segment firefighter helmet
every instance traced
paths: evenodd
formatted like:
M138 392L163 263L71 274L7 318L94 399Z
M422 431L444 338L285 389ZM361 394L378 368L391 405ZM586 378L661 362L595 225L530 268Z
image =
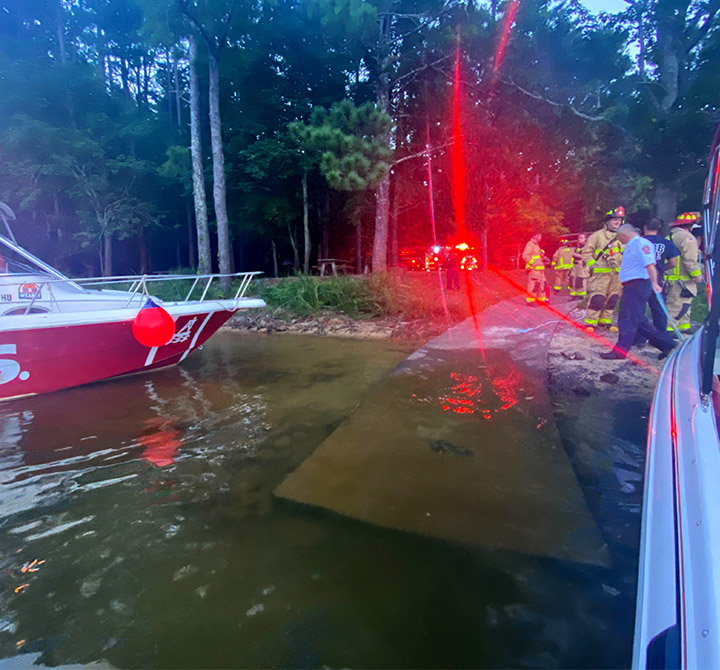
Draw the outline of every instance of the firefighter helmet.
M606 219L619 218L625 218L625 210L623 206L619 206L611 210L606 213Z
M677 217L675 221L669 224L671 228L672 227L694 224L696 222L700 220L701 216L700 212L685 212Z

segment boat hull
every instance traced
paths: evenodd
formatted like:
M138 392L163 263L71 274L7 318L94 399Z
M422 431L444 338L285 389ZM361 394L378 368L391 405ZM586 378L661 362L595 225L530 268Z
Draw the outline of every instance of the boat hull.
M63 315L27 315L17 328L8 327L0 331L0 400L51 392L118 376L155 369L179 363L217 331L237 310L235 303L226 305L213 303L184 304L176 309L167 308L175 320L175 335L165 346L150 348L139 343L132 333L133 320L138 310L115 310L102 314L94 313L84 320L74 314L74 321Z

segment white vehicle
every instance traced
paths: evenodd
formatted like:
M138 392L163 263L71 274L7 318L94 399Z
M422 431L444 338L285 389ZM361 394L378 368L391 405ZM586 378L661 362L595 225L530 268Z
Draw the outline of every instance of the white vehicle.
M707 254L706 263L711 309L703 327L678 347L665 365L655 391L650 420L647 454L634 645L632 668L720 668L720 442L717 412L720 408L717 376L720 371L720 357L717 353L720 313L720 272L716 272L720 251L718 224L720 220L719 175L720 167L720 142L713 147L703 201L703 224Z

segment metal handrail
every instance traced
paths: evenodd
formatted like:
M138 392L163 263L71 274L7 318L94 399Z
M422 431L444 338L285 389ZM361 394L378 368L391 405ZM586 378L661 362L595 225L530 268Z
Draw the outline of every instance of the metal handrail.
M101 290L100 286L132 282L129 290L121 292L129 296L123 307L127 308L138 296L151 297L148 286L150 282L163 282L183 280L193 280L192 288L183 299L165 301L171 303L204 302L214 279L226 277L242 278L233 298L226 298L236 301L242 299L247 291L253 278L263 273L258 271L248 272L225 274L178 275L175 274L149 275L138 276L134 275L106 277L97 277L76 279L47 277L41 281L35 280L40 289L25 308L25 314L29 313L38 300L43 288L48 290L50 303L56 306L58 311L62 311L60 303L65 301L53 291L53 286L59 284L67 284L72 285L78 290L82 292ZM37 276L29 274L20 275L10 274L0 275L0 279L19 277L17 283L0 282L0 286L8 287L28 283L28 277ZM202 294L198 300L189 300L201 280L206 280Z
M228 273L226 274L219 273L207 274L190 274L186 275L170 274L144 275L140 276L134 275L103 277L77 278L65 280L85 285L90 284L121 283L124 282L141 280L154 281L178 280L231 277L252 277L264 273L260 271L253 271L251 272Z

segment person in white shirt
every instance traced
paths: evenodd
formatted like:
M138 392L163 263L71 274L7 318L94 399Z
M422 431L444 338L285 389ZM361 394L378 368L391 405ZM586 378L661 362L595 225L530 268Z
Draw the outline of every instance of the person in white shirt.
M655 262L655 253L653 244L645 238L638 235L634 227L629 224L624 224L618 228L617 236L624 248L619 274L622 290L618 322L619 333L617 343L611 351L599 355L605 359L624 359L633 343L638 332L660 351L658 358L664 359L675 346L675 341L670 334L657 330L647 319L645 312L649 299L653 292L659 293L660 289Z

